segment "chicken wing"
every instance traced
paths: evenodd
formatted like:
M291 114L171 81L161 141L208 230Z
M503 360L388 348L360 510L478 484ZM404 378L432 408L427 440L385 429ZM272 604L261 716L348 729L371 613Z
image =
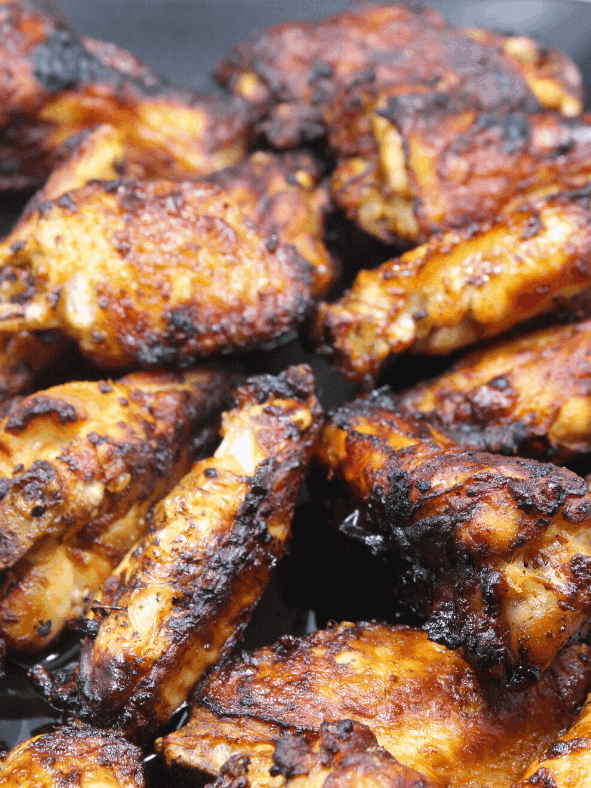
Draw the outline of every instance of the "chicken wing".
M80 727L61 727L54 732L34 737L13 748L0 762L0 786L6 788L95 788L145 788L141 750L116 733L97 730L88 726Z
M209 667L227 654L242 634L288 539L294 506L320 426L322 411L313 393L313 379L309 366L292 367L278 377L254 376L237 392L238 407L223 416L223 442L211 458L201 461L155 509L152 534L129 553L106 583L89 616L99 627L94 639L87 638L82 647L77 685L80 693L78 715L142 739L162 725L186 698L192 686Z
M507 212L482 224L463 231L451 231L372 270L359 273L350 291L334 304L321 304L316 318L315 332L320 352L330 357L345 378L369 383L376 378L390 357L408 351L433 354L445 354L483 338L497 335L523 321L552 310L561 302L591 287L591 186L582 189L529 197Z
M499 679L505 671L512 682L538 677L591 614L591 503L584 480L570 471L551 465L464 450L428 424L397 413L395 398L384 388L336 410L323 433L316 456L331 478L326 501L335 494L345 508L346 519L339 525L343 532L365 543L371 551L392 561L392 581L410 608L420 615L429 617L426 626L432 638L452 648L462 648L467 659L480 668L491 669ZM320 483L318 492L322 497L327 492Z
M187 366L197 357L255 348L288 333L302 321L310 305L311 266L290 246L250 221L233 190L216 184L159 181L96 181L42 205L34 218L17 227L0 249L0 332L59 328L78 342L83 352L101 366L120 367L133 363L148 367L169 364Z
M339 721L322 723L319 731L305 734L287 734L277 741L273 757L273 765L270 770L271 774L285 779L285 785L294 788L352 788L361 785L367 788L437 788L436 784L397 762L384 748L378 746L376 738L368 727L348 719ZM268 774L262 785L249 777L249 757L235 755L221 767L219 778L212 784L216 788L256 788L269 782Z
M135 372L116 383L98 382L68 383L22 399L0 424L1 465L0 538L0 567L6 571L0 581L0 634L11 648L33 652L44 647L61 632L67 621L82 612L86 595L99 589L130 547L145 534L150 523L149 511L189 469L191 463L190 432L225 406L228 393L228 376L206 369L180 375Z
M474 671L458 654L428 640L427 633L407 628L363 623L357 625L346 623L314 633L303 639L284 637L272 646L237 655L214 670L206 685L199 692L188 725L156 742L156 747L170 766L179 765L215 776L229 757L247 755L250 760L248 775L252 786L280 788L286 781L270 775L276 742L289 732L315 737L325 721L348 718L368 727L384 749L401 763L446 788L507 788L575 716L591 679L590 647L579 643L565 649L538 684L512 693Z
M250 136L249 112L241 100L196 94L184 88L173 87L133 55L113 45L74 35L61 23L39 10L27 0L8 0L0 4L0 64L0 189L22 189L40 185L54 167L56 150L71 135L105 121L121 130L129 149L128 156L149 176L181 177L187 174L205 174L232 164L244 156Z
M560 463L591 451L591 319L570 325L554 326L496 343L466 355L447 372L432 380L419 383L397 397L396 407L400 412L417 418L424 417L438 430L444 433L466 449L529 457Z
M231 195L232 199L270 241L274 236L286 243L293 244L301 256L312 264L312 293L316 296L325 294L337 277L337 269L322 240L324 232L324 218L331 205L326 185L319 183L322 171L318 162L306 153L295 153L278 156L268 152L259 151L234 167L214 173L207 180L220 185Z
M415 243L425 242L434 233L478 223L496 214L512 196L554 181L572 187L583 186L591 180L591 125L588 118L567 119L553 113L528 114L523 111L483 112L464 107L464 96L435 94L431 91L411 94L381 89L374 99L365 98L362 109L348 109L347 101L334 108L330 121L330 142L340 161L332 177L333 196L350 218L370 233L390 244L403 240Z
M278 147L289 147L324 134L326 110L343 102L343 94L357 86L371 89L373 85L405 87L407 91L425 86L438 93L456 91L464 96L466 103L490 110L501 106L535 111L540 108L555 109L570 117L582 111L581 77L572 61L561 53L541 46L528 36L506 37L488 31L453 28L436 10L425 7L363 3L358 7L322 20L292 22L271 27L252 39L236 46L218 66L216 78L235 95L252 103L262 117L261 127L272 144Z
M63 353L67 344L66 339L57 332L49 331L36 334L26 331L21 331L14 334L0 335L0 403L20 393L29 387L41 372L58 359Z
M589 783L589 777L591 773L591 700L588 699L580 713L568 732L550 745L546 750L527 770L523 778L512 788L547 788L586 788Z

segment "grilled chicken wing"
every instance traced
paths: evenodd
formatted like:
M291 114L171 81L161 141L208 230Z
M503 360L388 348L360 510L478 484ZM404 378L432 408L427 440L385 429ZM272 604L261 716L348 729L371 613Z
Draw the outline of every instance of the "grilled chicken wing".
M0 634L11 648L32 652L44 647L61 632L67 621L82 612L86 595L99 589L130 547L148 531L149 512L154 503L165 496L191 465L190 434L197 425L225 407L229 379L222 373L204 369L180 375L135 372L116 383L95 382L68 383L22 399L0 425L2 499L0 503L0 567L6 571L0 584Z
M369 788L438 788L434 783L399 763L383 748L378 745L375 736L368 727L348 719L339 721L322 723L320 730L303 734L286 734L276 743L270 772L274 776L284 778L286 786L293 788L354 788L358 786ZM256 788L269 783L269 774L261 784L249 777L249 757L235 755L221 767L220 776L213 785L217 788Z
M428 8L364 3L359 7L322 20L293 22L269 28L253 39L236 46L218 67L216 78L234 94L252 103L263 117L261 127L274 146L288 147L322 135L326 129L326 112L343 101L349 89L391 85L411 90L428 86L433 93L456 92L463 95L467 104L489 109L502 106L533 111L540 108L555 109L571 117L582 110L581 78L575 65L562 53L542 47L529 37L506 37L487 31L452 28L436 10Z
M591 701L588 699L580 713L568 732L550 745L546 750L527 770L522 780L517 783L513 788L545 788L587 788L591 773Z
M37 334L26 331L20 331L14 334L0 335L0 402L10 398L28 388L39 374L62 355L67 344L65 339L57 332L41 332Z
M343 623L336 627L314 633L304 639L284 637L274 645L235 656L215 670L205 687L200 691L187 726L157 741L156 746L170 765L179 764L215 776L230 756L250 756L248 775L252 786L280 788L286 782L270 776L276 742L287 733L317 734L324 721L349 718L370 728L379 743L399 762L447 788L470 785L476 788L506 788L574 717L591 679L590 648L582 643L568 647L536 685L510 693L494 681L477 674L459 654L428 640L426 632L388 625Z
M331 358L341 373L348 379L369 382L376 378L390 357L407 351L435 354L444 354L484 338L497 335L523 321L552 310L559 303L589 288L591 284L590 186L581 189L540 196L532 195L496 218L464 231L451 231L372 270L359 273L350 291L334 304L321 304L316 318L315 331L320 351Z
M334 282L338 271L322 240L324 229L324 218L330 207L330 200L326 186L319 183L321 169L318 162L306 153L295 153L278 156L268 152L259 151L234 167L214 173L208 180L221 186L232 195L233 200L256 225L272 245L274 237L288 244L293 244L301 256L312 264L312 292L315 296L324 294Z
M159 181L96 181L42 205L35 216L16 228L0 248L0 332L60 328L79 343L82 351L101 366L118 367L134 363L149 366L172 364L186 366L197 357L257 347L294 329L305 315L310 304L311 265L263 225L257 227L240 205L241 197L218 184Z
M432 380L420 383L398 396L396 406L401 413L416 417L426 417L431 424L467 449L528 457L562 462L591 451L591 319L574 324L546 328L509 340L501 341L466 355L447 372Z
M316 455L333 480L328 489L342 501L347 515L340 530L365 543L376 554L392 560L393 585L399 584L404 600L417 614L430 617L426 625L432 638L453 648L462 647L466 658L479 667L493 669L499 679L505 670L514 682L538 676L591 614L591 504L584 480L565 469L546 464L466 451L425 422L397 413L396 399L384 388L337 410L324 430Z
M212 457L199 463L155 509L152 534L129 553L103 587L90 618L100 624L95 638L83 643L78 681L80 693L79 716L122 730L134 738L142 738L165 722L187 696L193 684L213 664L226 655L240 637L289 536L294 505L320 425L321 409L313 393L313 379L309 367L292 367L276 378L269 376L254 377L237 393L238 407L224 415L222 444Z
M427 90L412 94L383 90L372 100L365 96L362 111L340 104L333 110L330 126L330 142L340 161L331 179L334 198L352 220L387 243L399 241L424 242L434 233L478 223L494 215L514 195L555 181L575 187L585 185L591 178L591 125L588 118L566 119L554 113L528 114L522 111L483 112L466 108L463 96L434 94Z
M57 149L71 135L105 121L120 129L128 149L128 156L149 176L181 177L187 174L205 174L232 164L244 156L250 136L249 112L240 100L196 94L186 89L173 87L133 55L113 45L77 36L26 0L8 0L0 4L0 64L0 189L21 189L40 185L54 167Z
M116 733L85 727L63 727L54 732L35 737L26 741L13 749L0 762L0 785L4 788L83 788L144 788L144 781L141 750Z

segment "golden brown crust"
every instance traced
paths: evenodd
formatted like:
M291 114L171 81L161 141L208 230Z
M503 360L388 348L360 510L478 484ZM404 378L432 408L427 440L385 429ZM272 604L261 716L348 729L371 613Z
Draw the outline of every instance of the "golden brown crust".
M591 596L586 567L591 567L591 505L584 480L570 471L547 464L467 451L426 423L397 413L395 396L384 388L338 409L325 428L316 454L332 480L326 497L345 495L347 516L340 528L393 562L393 581L411 608L428 619L426 626L432 638L452 648L462 648L467 659L481 668L493 669L500 678L505 670L513 682L538 677L591 613Z
M588 699L580 713L568 732L550 745L546 750L527 770L522 780L515 784L512 788L547 788L585 788L589 783L589 776L591 772L591 701Z
M0 79L0 189L20 189L40 185L54 167L57 149L71 135L100 123L108 122L120 130L127 146L129 158L149 176L183 177L190 173L202 175L232 164L244 156L250 135L249 112L240 100L195 94L187 89L173 87L136 57L114 45L79 37L25 0L13 0L0 5L2 75Z
M324 218L330 207L330 200L326 185L320 182L322 171L320 164L310 154L298 152L279 156L268 152L258 151L235 167L220 171L209 177L209 181L220 185L231 195L233 200L271 242L273 237L287 244L293 244L301 256L312 264L312 292L314 296L324 295L335 281L338 271L322 240L324 232Z
M24 742L9 752L0 762L0 786L7 788L56 788L60 786L87 788L144 788L144 781L141 750L128 742L118 734L85 726L60 728L54 732L35 737Z
M409 92L417 87L428 86L431 91L462 93L467 103L487 109L503 106L534 111L538 108L557 109L570 116L580 113L582 108L581 76L571 60L561 53L544 48L528 37L506 37L484 30L465 30L454 28L432 8L363 3L356 8L321 20L286 23L269 28L257 36L234 47L218 67L216 78L235 95L250 101L263 117L261 128L275 147L289 147L321 135L325 129L325 115L330 108L343 103L343 94L371 89L373 85L403 87Z
M194 427L225 407L229 378L216 370L201 369L182 375L135 372L116 383L68 383L22 399L0 424L0 441L3 448L0 513L0 561L5 572L0 585L0 633L12 649L39 651L60 633L68 620L82 613L86 595L99 588L130 547L147 532L150 507L167 493L191 465L190 436Z
M265 376L251 378L237 393L238 407L224 415L224 440L212 458L198 462L177 487L155 507L153 533L129 553L106 583L94 606L93 620L101 623L94 640L86 639L82 648L79 679L80 716L120 729L135 738L142 738L165 722L187 696L193 684L213 664L227 654L240 637L289 536L293 510L319 428L322 411L313 393L313 378L309 367L292 367L276 378Z
M510 211L477 227L445 234L373 270L359 273L350 291L334 304L321 304L315 321L315 332L320 352L330 357L343 375L352 380L370 382L376 378L390 357L405 352L444 354L480 339L497 335L521 322L555 308L558 303L588 289L591 279L590 188L521 199Z
M43 204L37 214L12 233L0 249L5 286L0 312L2 331L58 327L78 341L83 352L102 366L119 367L133 363L151 367L166 364L186 366L199 357L259 347L295 329L305 316L310 303L310 264L298 255L294 248L266 235L265 227L258 228L242 211L239 196L216 184L162 181L98 181Z
M578 644L566 649L536 686L508 693L497 682L480 677L458 654L428 640L426 632L388 625L344 623L334 628L316 632L303 639L285 637L272 646L237 655L216 669L200 694L189 725L157 741L157 748L168 761L215 775L231 755L248 755L253 785L282 786L268 775L275 743L286 733L317 733L326 720L349 718L368 727L387 751L402 764L449 788L469 785L505 788L522 773L525 766L548 746L557 731L573 719L590 682L589 646Z
M403 413L416 417L426 417L431 424L467 449L550 460L559 463L591 451L591 321L587 320L576 324L546 328L510 340L500 341L466 355L447 372L434 379L422 382L397 397L397 408Z
M361 108L347 110L347 104L334 109L330 130L330 143L340 160L332 178L333 196L349 217L367 231L391 244L402 239L416 243L424 242L434 233L478 223L494 215L515 194L555 182L573 187L588 183L591 146L591 126L588 118L566 119L554 113L530 114L520 110L482 112L466 107L463 96L435 94L431 91L409 94L383 88L374 98L365 97Z

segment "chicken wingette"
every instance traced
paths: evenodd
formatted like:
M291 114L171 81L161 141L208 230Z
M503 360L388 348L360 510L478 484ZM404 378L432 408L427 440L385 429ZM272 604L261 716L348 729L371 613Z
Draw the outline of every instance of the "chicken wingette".
M270 775L276 743L287 733L317 734L325 721L349 718L370 728L377 740L396 760L445 788L507 788L574 718L591 680L590 646L575 644L564 650L538 683L518 691L507 691L497 681L478 674L459 654L429 640L423 631L372 623L343 623L302 638L284 637L272 646L236 655L215 669L205 685L199 688L188 725L156 742L156 748L171 766L177 764L215 777L229 757L246 755L251 759L247 775L252 787L279 788L286 782Z
M206 174L236 162L245 155L250 135L249 111L240 100L197 94L187 89L172 86L133 55L113 45L74 35L64 24L41 11L27 0L3 0L0 8L0 189L22 189L40 185L54 167L59 146L72 135L100 123L109 123L117 127L125 138L129 158L135 162L146 176L182 177L187 174Z
M347 100L347 90L389 85L411 89L427 87L434 93L456 92L464 97L466 104L486 109L502 107L535 111L542 108L558 110L569 117L580 113L582 108L581 77L574 63L562 53L542 46L527 36L504 36L484 30L454 28L435 10L427 7L362 3L358 7L324 19L279 24L234 47L218 67L216 78L235 95L249 101L263 117L260 126L275 147L289 147L320 136L326 131L327 111Z
M361 271L350 290L337 303L320 305L315 324L315 335L321 352L331 358L341 373L348 379L372 383L391 357L404 352L445 354L484 338L495 336L523 321L553 310L560 303L591 287L591 185L585 188L525 198L510 210L469 229L449 232L374 269Z
M436 378L419 383L396 397L396 407L402 413L418 418L424 417L438 430L451 437L457 443L470 450L524 456L561 463L591 451L591 319L577 323L540 329L509 340L503 340L467 354L448 371Z
M343 406L333 414L322 435L317 452L318 461L331 481L318 481L317 495L330 502L341 531L362 542L374 553L392 562L392 583L415 614L428 618L426 626L432 638L462 652L470 662L514 683L538 677L591 615L591 503L584 480L569 470L544 463L468 451L424 421L400 414L396 409L396 398L385 388Z
M353 108L347 115L347 102L334 108L330 126L330 144L339 161L332 178L333 197L350 218L370 233L389 243L404 241L423 243L435 233L479 223L496 214L514 195L554 182L572 187L586 185L591 179L591 125L589 117L568 119L554 113L529 114L523 111L483 112L464 107L464 96L434 94L427 89L422 93L406 94L382 89L374 99L365 98L363 112Z
M514 788L565 788L588 788L591 772L591 700L588 699L577 718L567 732L548 747L526 771L524 777L516 784Z
M218 184L163 181L96 181L42 205L0 245L0 333L58 328L77 341L83 353L102 366L119 367L135 363L143 366L188 365L198 357L256 348L295 329L304 318L311 303L312 266L274 232L269 234L263 220L258 228L241 205L242 195Z
M141 750L128 742L118 734L85 726L81 727L69 726L29 739L8 752L0 761L0 787L5 788L144 788L145 784Z
M238 407L223 414L223 441L212 457L198 462L170 494L155 507L151 534L124 558L93 603L88 617L98 628L95 637L86 639L82 646L77 684L79 694L76 711L81 718L123 731L134 739L143 739L165 722L186 698L192 686L210 666L229 653L242 634L289 537L294 506L320 426L322 411L313 393L313 379L309 366L293 367L278 376L255 376L237 391Z
M227 374L204 368L181 375L136 372L116 382L79 382L63 384L20 400L0 424L1 465L0 538L0 566L4 571L0 584L0 634L10 648L33 652L44 647L62 631L67 621L82 614L86 596L98 590L129 549L148 531L153 503L164 497L191 466L191 435L194 430L225 407L230 387Z

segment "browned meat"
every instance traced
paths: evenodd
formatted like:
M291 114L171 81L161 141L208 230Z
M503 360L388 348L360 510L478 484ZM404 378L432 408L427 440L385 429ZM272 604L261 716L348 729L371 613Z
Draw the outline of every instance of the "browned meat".
M479 667L490 669L501 679L505 670L512 682L538 677L591 614L591 587L588 579L591 566L591 505L584 480L567 470L547 464L466 451L426 423L398 413L395 397L383 388L337 410L324 430L317 454L332 481L328 490L319 489L319 494L328 501L336 494L345 507L341 530L363 542L375 553L392 561L392 584L398 586L408 605L428 620L426 626L432 638L452 648L462 648L466 658Z
M191 467L190 435L193 429L226 406L229 379L224 373L203 369L180 375L135 372L116 383L92 382L68 383L28 397L16 404L0 425L1 460L0 543L0 567L7 570L0 581L0 634L11 648L32 652L43 648L62 631L67 621L82 613L86 596L99 588L132 545L145 534L150 524L150 510Z
M583 189L529 197L516 203L498 217L463 231L451 231L372 270L359 273L350 291L334 304L321 304L316 320L315 333L321 352L333 359L340 372L349 379L370 382L377 377L390 357L405 352L445 354L483 338L497 335L521 322L554 309L561 302L591 287L590 186Z
M358 99L357 92L392 85L408 92L426 87L434 93L456 92L464 97L466 104L488 109L502 107L532 111L541 108L558 110L569 117L580 113L582 108L581 78L575 65L562 53L541 46L528 36L506 37L486 30L453 28L436 10L426 7L363 3L355 8L319 21L301 21L277 25L236 46L220 64L217 71L217 79L234 94L252 103L263 117L262 128L275 146L288 147L319 136L324 132L327 111L344 102L343 94L353 90L353 103Z
M42 12L27 0L9 0L0 5L0 189L21 189L40 185L54 167L59 146L72 135L100 123L109 123L121 130L130 158L149 176L183 177L189 174L205 174L232 164L244 156L250 136L249 112L240 100L195 94L188 90L172 86L137 58L114 45L76 36L61 23Z
M369 727L382 747L401 763L446 788L507 788L575 716L591 679L590 647L579 643L564 650L537 685L511 692L473 670L459 654L428 640L426 633L404 627L344 623L301 639L285 637L272 646L237 655L215 670L205 687L200 691L187 726L157 741L157 748L169 762L214 776L231 756L249 756L248 777L253 787L281 788L285 781L269 775L276 744L287 733L300 733L313 742L325 721L348 718Z

